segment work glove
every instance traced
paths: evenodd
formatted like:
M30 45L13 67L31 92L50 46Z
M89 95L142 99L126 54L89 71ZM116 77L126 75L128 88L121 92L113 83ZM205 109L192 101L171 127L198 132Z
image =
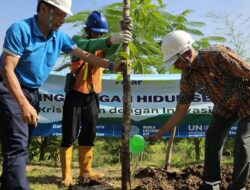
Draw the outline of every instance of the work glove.
M132 33L128 30L124 30L119 33L111 36L110 39L111 44L120 44L122 43L127 44L132 41Z

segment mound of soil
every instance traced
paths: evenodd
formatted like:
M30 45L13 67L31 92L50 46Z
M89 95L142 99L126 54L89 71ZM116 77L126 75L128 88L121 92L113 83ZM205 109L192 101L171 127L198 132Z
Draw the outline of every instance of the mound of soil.
M192 165L182 170L176 170L170 169L167 171L161 168L149 167L142 169L138 170L135 175L135 183L138 184L134 189L135 190L197 190L198 188L202 183L201 178L203 171L203 167L204 166L196 164L198 165ZM231 180L232 171L232 167L230 166L223 166L222 169L222 178L223 180L221 184L222 188L222 189L226 189ZM250 178L248 182L247 190L250 190Z
M149 167L137 169L133 177L133 181L132 182L133 186L133 190L197 190L202 183L203 165L199 164L192 165L182 170L173 168L169 168L167 172L164 168L153 167ZM95 180L87 177L83 178L79 183L69 189L74 190L120 190L121 185L113 185L121 181L120 174L113 171L108 172L110 173L106 173L105 178L101 180ZM221 190L226 189L231 181L232 171L232 166L222 166L222 178L223 180L221 184ZM250 178L249 178L247 190L250 190Z

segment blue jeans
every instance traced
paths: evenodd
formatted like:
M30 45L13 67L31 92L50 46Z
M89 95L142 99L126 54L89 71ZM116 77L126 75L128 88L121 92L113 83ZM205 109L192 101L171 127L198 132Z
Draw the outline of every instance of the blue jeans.
M29 140L31 136L33 125L29 125L23 121L21 116L20 107L9 92L4 82L0 82L0 138L2 146L3 158L3 169L1 179L1 190L29 190L29 185L25 173L26 166L28 159L28 148ZM39 100L38 97L38 89L33 90L31 89L22 89L26 97L33 106L38 109Z

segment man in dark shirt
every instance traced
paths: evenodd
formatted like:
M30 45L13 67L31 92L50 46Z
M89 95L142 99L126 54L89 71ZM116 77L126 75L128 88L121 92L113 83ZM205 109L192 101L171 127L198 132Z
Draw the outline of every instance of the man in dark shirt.
M198 190L220 190L221 174L220 168L221 162L221 156L224 143L232 124L238 121L237 133L235 138L234 157L234 169L231 183L228 188L230 190L245 190L249 174L250 164L250 98L250 87L248 82L250 79L250 65L244 61L235 53L229 48L222 46L216 46L196 52L191 46L194 41L190 35L183 31L173 31L165 36L162 43L162 48L166 65L174 64L175 68L180 69L182 72L180 83L180 97L176 107L176 111L158 132L148 137L147 140L152 142L157 140L165 133L170 130L182 120L187 112L194 96L195 92L208 96L214 104L212 115L212 121L206 133L205 153L204 174L204 182Z

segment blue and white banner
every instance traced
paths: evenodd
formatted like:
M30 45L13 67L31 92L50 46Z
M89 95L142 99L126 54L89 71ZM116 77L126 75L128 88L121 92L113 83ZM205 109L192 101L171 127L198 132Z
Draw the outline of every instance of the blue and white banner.
M175 110L179 92L179 82L180 76L179 74L163 75L131 75L131 135L136 134L140 134L146 136L156 132L167 120ZM65 94L63 90L65 79L65 75L58 73L52 73L45 84L40 89L40 101L39 124L32 134L35 136L42 136L61 135L61 125L64 97ZM97 128L97 136L112 137L120 137L122 132L123 102L123 86L122 81L116 82L117 74L103 74L103 92L99 95L100 103L100 109L99 120ZM208 97L196 94L192 104L184 120L177 126L176 137L203 137L207 128L211 118L210 114L213 106ZM230 135L235 135L236 127L235 125L230 132ZM166 136L171 135L170 131Z

